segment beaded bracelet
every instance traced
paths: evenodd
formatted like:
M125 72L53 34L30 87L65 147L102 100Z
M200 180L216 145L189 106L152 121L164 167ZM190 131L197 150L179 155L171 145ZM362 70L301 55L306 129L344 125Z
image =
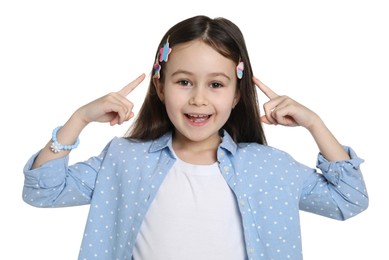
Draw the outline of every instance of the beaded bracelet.
M70 150L74 149L78 147L80 141L78 137L76 141L73 145L64 145L60 144L57 140L57 134L58 130L63 126L59 126L55 128L52 133L52 143L50 147L50 148L52 152L57 153L61 151L62 150Z

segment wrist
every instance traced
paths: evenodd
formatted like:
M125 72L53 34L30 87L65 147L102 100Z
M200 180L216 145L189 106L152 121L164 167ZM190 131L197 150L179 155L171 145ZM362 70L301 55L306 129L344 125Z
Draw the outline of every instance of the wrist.
M59 126L55 128L52 133L52 142L50 148L53 153L58 153L62 150L67 150L69 151L74 149L77 148L80 142L79 138L78 137L74 143L70 145L64 144L62 144L58 141L57 136L58 131L63 127L61 126Z
M82 128L83 128L89 124L90 123L92 122L88 121L84 115L83 110L82 112L82 107L78 109L71 115L70 121L74 122Z
M306 128L313 136L316 133L324 131L322 130L327 128L326 127L324 123L319 116L315 114L316 115L312 118L311 122Z

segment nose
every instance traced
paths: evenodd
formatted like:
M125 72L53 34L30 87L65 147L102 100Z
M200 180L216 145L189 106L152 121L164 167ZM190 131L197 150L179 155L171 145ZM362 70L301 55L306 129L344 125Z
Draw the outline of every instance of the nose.
M203 87L194 87L192 91L191 96L189 102L190 105L200 106L207 105L208 103L208 101L206 93L206 89Z

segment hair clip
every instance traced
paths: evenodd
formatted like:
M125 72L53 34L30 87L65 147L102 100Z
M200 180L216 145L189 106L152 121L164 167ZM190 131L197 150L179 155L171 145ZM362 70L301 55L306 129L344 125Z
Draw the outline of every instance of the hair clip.
M236 68L237 78L240 79L243 77L244 65L244 64L241 60L241 63L240 61Z
M157 78L158 79L160 78L160 74L161 66L158 61L158 58L157 58L153 67L153 78Z
M166 42L163 47L159 49L155 63L153 67L153 78L160 78L160 74L161 66L159 63L160 62L166 62L168 61L168 57L172 50L169 46L169 36ZM159 59L158 57L159 55Z
M167 40L163 47L161 48L160 49L159 53L160 55L159 60L160 62L164 61L166 62L168 61L168 57L172 50L169 46L168 38Z

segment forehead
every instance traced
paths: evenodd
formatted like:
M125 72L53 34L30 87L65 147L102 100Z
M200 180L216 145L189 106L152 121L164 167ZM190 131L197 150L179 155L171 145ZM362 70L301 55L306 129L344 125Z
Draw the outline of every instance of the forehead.
M194 73L208 73L223 72L227 74L233 74L235 70L236 64L230 59L222 55L213 48L204 42L200 40L196 40L185 43L178 44L172 47L172 52L170 53L168 62L166 64L167 73L178 70L178 69L183 70L190 71Z

